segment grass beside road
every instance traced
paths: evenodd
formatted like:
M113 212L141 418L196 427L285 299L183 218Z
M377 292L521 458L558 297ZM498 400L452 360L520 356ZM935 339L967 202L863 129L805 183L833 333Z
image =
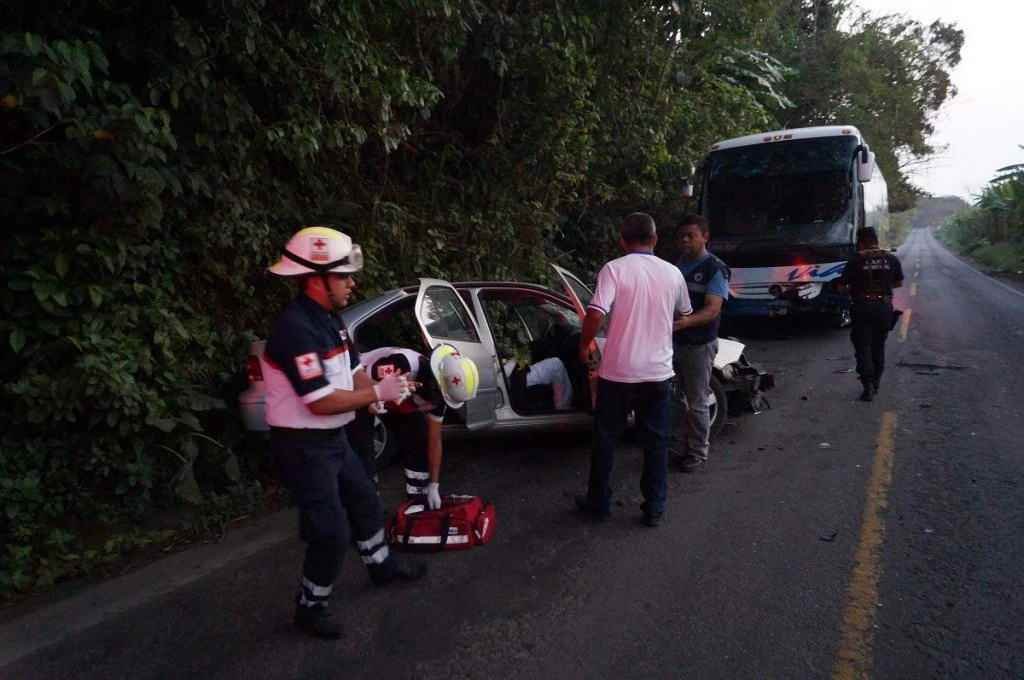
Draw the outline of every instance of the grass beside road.
M966 254L987 270L996 273L1006 273L1020 275L1024 274L1024 244L1004 243L996 243L983 245Z
M955 222L946 224L935 231L935 236L952 251L966 258L986 273L1019 280L1024 279L1024 237L993 241L984 237L978 237L974 231L957 224ZM1010 234L1024 233L1024 228L1011 230Z

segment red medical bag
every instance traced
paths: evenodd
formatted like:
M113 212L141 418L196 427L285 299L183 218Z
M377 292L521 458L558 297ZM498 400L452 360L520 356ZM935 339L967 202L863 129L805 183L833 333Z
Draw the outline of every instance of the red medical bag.
M487 543L494 535L496 520L495 506L475 496L451 495L442 497L442 508L430 511L422 500L408 500L400 504L392 518L388 521L386 531L389 543L411 550L435 552L445 550L460 550Z

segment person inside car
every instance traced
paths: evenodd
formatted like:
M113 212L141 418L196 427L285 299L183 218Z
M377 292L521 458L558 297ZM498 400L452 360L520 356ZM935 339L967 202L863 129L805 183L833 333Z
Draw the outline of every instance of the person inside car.
M526 411L571 410L573 406L574 391L568 370L562 360L556 357L549 357L533 363L521 360L506 353L501 353L503 371L508 381L510 397L514 406Z

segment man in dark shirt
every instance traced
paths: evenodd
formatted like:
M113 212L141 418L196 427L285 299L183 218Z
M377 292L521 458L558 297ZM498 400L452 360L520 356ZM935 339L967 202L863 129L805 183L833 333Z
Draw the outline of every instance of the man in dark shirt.
M874 227L860 228L857 234L857 253L847 263L838 282L850 292L852 322L851 339L855 349L857 371L863 386L863 391L859 398L863 401L872 401L880 385L880 379L884 369L885 347L887 336L893 324L893 311L892 301L893 289L902 285L903 277L901 265L897 257L878 247L878 237Z
M374 383L360 367L360 359L337 312L345 306L355 286L354 275L362 269L362 251L348 235L320 226L303 228L288 241L281 259L268 270L273 274L298 280L300 292L273 324L264 355L266 390L266 417L271 430L270 445L283 482L288 487L299 510L301 537L307 545L296 601L295 625L314 637L336 639L342 632L327 606L350 538L354 540L373 583L379 586L422 578L426 566L401 561L391 554L384 538L384 511L374 487L348 441L344 427L354 419L354 411L378 402L401 401L411 395L411 386L403 375L387 375Z

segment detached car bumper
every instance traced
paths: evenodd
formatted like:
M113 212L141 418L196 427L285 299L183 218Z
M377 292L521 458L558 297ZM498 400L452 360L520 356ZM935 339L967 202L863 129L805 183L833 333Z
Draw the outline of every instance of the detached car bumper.
M763 393L774 388L775 384L775 379L773 374L760 369L749 363L744 356L740 360L726 366L721 371L721 379L724 387L731 395L730 404L750 410L756 414L771 407Z

